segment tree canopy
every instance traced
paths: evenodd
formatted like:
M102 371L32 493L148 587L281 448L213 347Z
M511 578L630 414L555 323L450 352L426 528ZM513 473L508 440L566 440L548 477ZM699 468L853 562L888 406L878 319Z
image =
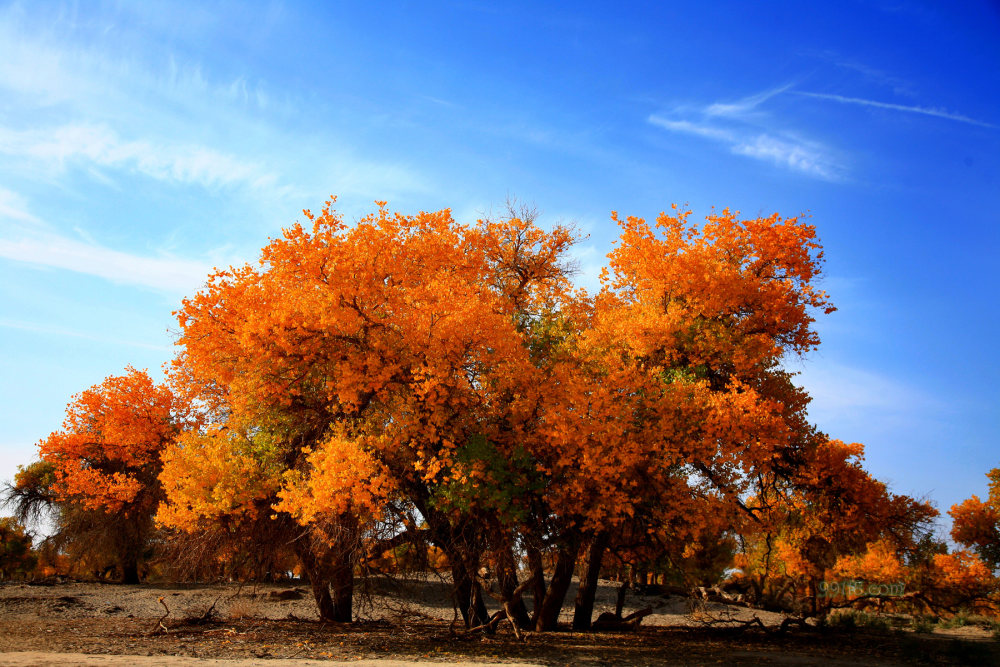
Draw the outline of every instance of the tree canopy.
M178 309L178 352L168 371L169 388L132 369L74 397L63 429L40 443L41 467L24 469L21 498L51 501L128 531L129 554L151 534L153 517L171 535L208 536L273 568L291 557L310 582L321 619L352 621L355 577L389 549L433 550L451 574L456 607L470 627L493 628L502 615L520 628L554 629L574 572L580 576L573 626L590 628L598 576L613 566L637 574L670 572L674 582L717 582L725 573L759 605L824 612L818 586L827 575L955 581L947 604L986 597L994 584L975 555L936 553L929 545L933 506L892 492L863 469L863 446L831 439L807 420L808 395L783 365L788 356L805 355L820 345L813 319L835 309L817 284L824 258L815 229L802 218L773 216L744 219L726 208L697 223L676 207L651 222L611 214L621 231L595 294L573 287L572 248L581 238L571 226L539 226L533 210L511 206L504 215L462 224L447 211L392 214L384 204L351 225L329 203L264 246L258 262L214 271L202 289ZM956 538L995 568L996 482L987 504L974 497L954 510ZM489 596L501 605L499 614L488 614Z

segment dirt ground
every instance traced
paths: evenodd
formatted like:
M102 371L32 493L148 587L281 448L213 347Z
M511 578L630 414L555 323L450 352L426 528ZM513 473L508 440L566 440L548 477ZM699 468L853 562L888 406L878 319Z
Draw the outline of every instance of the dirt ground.
M456 618L447 582L432 578L399 581L380 580L359 593L355 611L359 621L350 625L320 624L306 587L291 585L196 585L174 586L67 583L53 585L7 584L0 586L0 665L267 665L307 665L343 661L383 667L421 663L535 665L641 665L762 664L801 665L1000 664L1000 645L984 631L971 627L925 635L893 631L878 633L799 630L780 635L754 630L741 632L724 626L726 620L748 620L755 614L771 628L782 621L782 615L717 604L699 605L679 597L628 595L624 613L647 607L654 609L637 631L628 633L529 633L520 641L506 624L493 636L466 633ZM613 609L617 585L602 581L594 614ZM568 624L572 608L568 604L561 619Z

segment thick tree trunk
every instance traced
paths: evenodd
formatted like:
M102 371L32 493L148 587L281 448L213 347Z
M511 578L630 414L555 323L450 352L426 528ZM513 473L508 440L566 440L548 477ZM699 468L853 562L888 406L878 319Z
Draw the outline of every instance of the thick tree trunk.
M128 558L122 562L121 566L122 572L122 583L127 584L139 584L140 582L138 567L138 559L132 558Z
M345 553L334 567L331 578L332 594L333 616L332 620L336 622L349 623L353 621L353 601L354 579L353 564L350 559Z
M306 541L310 538L304 536L295 541L295 552L298 557L304 573L309 581L320 619L324 621L334 621L335 611L333 601L330 592L330 579L317 556Z
M320 619L324 621L349 623L353 620L352 615L353 586L354 582L353 567L348 551L338 555L340 560L334 562L334 554L328 553L317 554L307 541L309 537L303 537L295 542L295 550L305 573L310 583Z
M573 623L573 629L579 631L585 631L590 629L592 620L593 610L600 571L604 554L609 540L609 535L605 530L595 536L588 550L584 568L580 576L580 585L576 599Z
M554 572L536 621L535 627L536 631L549 631L557 628L559 615L567 592L571 582L579 549L579 541L574 538L559 550Z
M627 591L631 585L631 576L628 580L623 581L617 592L615 612L615 616L622 619L623 609Z
M515 561L512 548L508 546L502 550L497 559L497 580L502 600L508 612L517 626L522 629L531 628L531 620L522 596L518 594L515 600L514 596L519 584L517 576Z
M122 583L127 584L140 584L139 569L140 564L143 560L143 552L146 547L146 541L142 533L142 519L108 515L108 519L116 522L111 536L117 552L117 563Z
M471 567L460 559L462 554L455 554L454 558L449 552L453 579L455 600L467 628L471 628L485 625L489 620L489 614L482 596L481 588L475 577Z
M336 613L330 591L330 581L324 577L320 576L318 572L306 569L306 573L309 580L319 616L321 621L334 621Z
M444 551L448 558L452 574L454 600L467 628L479 627L488 624L489 614L483 599L481 588L476 578L480 554L475 545L476 525L455 525L446 514L429 503L429 494L422 487L416 487L414 497L415 506L427 522L431 542Z
M537 623L545 596L546 588L544 566L540 550L530 545L526 547L527 556L532 578L533 604L533 609L530 623L530 627L534 627Z

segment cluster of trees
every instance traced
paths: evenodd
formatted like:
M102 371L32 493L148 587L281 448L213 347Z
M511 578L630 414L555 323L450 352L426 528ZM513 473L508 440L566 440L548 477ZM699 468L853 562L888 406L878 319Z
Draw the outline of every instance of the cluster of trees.
M469 627L487 626L504 616L525 629L554 630L574 574L580 575L573 627L590 628L598 577L619 571L635 581L690 586L728 582L757 604L821 613L835 602L818 594L818 584L833 576L917 582L923 605L996 604L1000 472L994 471L989 503L973 498L954 509L955 540L972 548L951 554L930 536L936 510L925 502L894 494L861 467L862 446L832 440L807 421L808 396L781 364L785 356L809 353L819 344L813 317L834 309L816 283L823 257L813 227L796 218L741 219L727 209L696 224L677 208L654 222L611 215L622 231L595 295L573 287L570 249L580 239L571 227L541 228L530 209L511 207L503 217L459 225L447 210L410 216L390 213L381 201L376 211L349 226L328 204L264 247L258 264L216 271L178 310L178 351L162 386L134 368L80 394L69 407L64 427L40 443L40 461L23 468L7 495L21 519L51 509L66 552L92 570L113 567L125 581L136 581L154 553L166 554L190 573L262 576L294 569L309 579L322 619L352 621L355 579L394 553L414 567L447 568L457 607Z

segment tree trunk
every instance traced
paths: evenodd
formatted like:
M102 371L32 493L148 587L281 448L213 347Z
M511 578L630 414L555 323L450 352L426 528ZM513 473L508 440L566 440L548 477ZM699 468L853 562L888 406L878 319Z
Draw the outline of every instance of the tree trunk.
M122 584L139 584L140 580L138 570L138 559L134 558L127 558L121 563L122 575Z
M333 601L330 592L330 579L316 555L305 541L309 537L300 537L295 543L295 550L301 564L304 573L309 581L319 616L321 621L335 621L335 612Z
M414 504L427 522L431 542L446 553L452 571L454 600L468 628L484 626L489 622L489 614L482 596L481 587L476 578L481 553L475 539L481 528L473 522L467 521L454 524L447 514L434 507L425 488L417 486L412 488Z
M295 541L295 550L303 569L310 583L319 616L322 621L350 623L352 618L353 578L353 567L348 553L340 554L340 562L332 563L333 555L324 549L325 553L317 554L308 542L309 537L305 536ZM331 596L331 583L334 588Z
M575 603L573 629L579 631L588 631L591 626L594 604L603 557L609 541L609 533L603 530L595 536L588 550L584 570L580 576L580 584Z
M134 518L130 520L126 517L114 517L107 517L118 522L112 534L113 543L117 552L117 563L123 584L140 584L139 566L142 561L142 553L146 545L141 534L140 525Z
M553 576L545 595L535 626L536 631L547 631L557 629L558 619L567 592L571 582L579 549L579 540L575 537L559 549Z
M311 587L317 607L317 610L321 621L334 621L336 613L330 591L330 584L329 580L321 576L317 572L306 569L307 577L309 578Z
M544 568L543 562L540 550L530 545L526 547L529 566L533 580L532 586L533 596L533 609L531 618L530 627L534 627L537 623L545 596L546 588Z
M515 592L519 585L512 547L509 546L501 550L497 560L497 580L502 600L505 604L505 609L512 615L512 619L519 628L526 629L531 627L531 620L522 596L519 594L514 600Z
M627 591L631 585L631 577L622 582L617 592L615 611L615 616L618 618L622 618L623 610Z
M330 582L333 590L332 601L332 621L350 624L353 620L353 601L354 579L353 564L348 554L344 554L338 563L334 566Z
M473 570L469 565L461 560L461 554L448 553L452 571L454 587L455 600L466 626L470 628L477 627L484 625L489 621L489 614L482 596L480 585L475 579Z

